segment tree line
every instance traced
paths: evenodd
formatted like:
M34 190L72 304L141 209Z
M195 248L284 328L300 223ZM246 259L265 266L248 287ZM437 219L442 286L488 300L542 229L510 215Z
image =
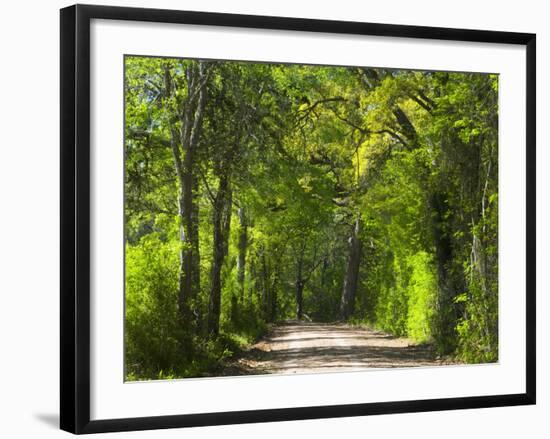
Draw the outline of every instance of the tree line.
M496 361L498 351L498 76L487 74L417 71L374 68L292 65L127 56L125 60L125 169L126 303L125 346L127 379L197 376L213 373L221 360L262 334L269 323L292 318L319 321L342 321L373 326L397 335L433 344L441 355L450 355L467 362Z

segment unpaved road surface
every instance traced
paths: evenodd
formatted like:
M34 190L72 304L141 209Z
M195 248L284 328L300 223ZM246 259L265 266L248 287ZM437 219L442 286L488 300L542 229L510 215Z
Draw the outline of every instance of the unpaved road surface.
M378 368L424 366L434 366L443 364L442 360L437 360L431 347L416 345L409 339L395 337L379 331L355 327L344 324L325 324L300 322L274 326L268 334L240 357L234 360L229 374L252 374L273 373L282 374L361 370L367 368Z

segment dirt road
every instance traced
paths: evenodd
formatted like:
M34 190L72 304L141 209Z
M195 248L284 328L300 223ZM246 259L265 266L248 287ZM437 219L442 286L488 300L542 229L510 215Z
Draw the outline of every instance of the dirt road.
M383 332L355 327L343 324L325 324L300 322L274 326L269 334L233 363L236 369L241 369L240 374L271 373L284 374L360 370L366 368L377 368L423 366L433 366L442 364L441 360L436 360L432 349L428 346L417 346L410 339L394 337Z

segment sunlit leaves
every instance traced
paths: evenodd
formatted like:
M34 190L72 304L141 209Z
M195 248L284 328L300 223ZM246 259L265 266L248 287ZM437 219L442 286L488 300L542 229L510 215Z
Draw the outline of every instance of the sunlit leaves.
M295 290L298 267L303 271L305 313L319 320L336 320L348 258L348 242L355 219L361 218L363 250L354 318L421 342L435 342L441 352L450 353L466 361L493 361L498 353L498 75L216 61L204 61L208 68L207 95L204 120L193 159L198 183L194 189L198 205L201 287L195 306L200 320L207 312L213 250L212 213L221 175L227 173L233 193L229 245L222 273L222 337L245 342L264 330L266 297L276 297L275 320L295 317ZM178 198L182 185L176 176L170 143L173 131L180 134L190 92L188 71L197 67L197 60L163 58L127 57L125 63L125 207L128 343L133 376L178 376L204 372L215 352L219 359L234 349L223 342L206 341L200 331L191 342L179 330L176 315L180 236ZM243 207L249 216L245 297L236 301L239 224L236 212ZM186 342L197 348L188 359L182 354ZM176 371L169 363L178 360L185 366ZM153 361L142 357L150 344Z

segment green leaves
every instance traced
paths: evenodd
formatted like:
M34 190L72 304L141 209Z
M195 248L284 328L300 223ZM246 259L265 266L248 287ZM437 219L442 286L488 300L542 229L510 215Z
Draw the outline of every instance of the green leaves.
M197 226L200 258L200 289L192 301L198 328L195 334L184 331L178 313L178 295L182 244L180 195L186 183L177 177L172 142L184 142L186 113L196 111L190 72L198 71L199 61L128 56L125 60L125 147L126 320L127 372L131 379L206 375L219 361L264 331L267 317L280 321L296 315L295 286L302 276L304 313L320 321L337 319L349 255L348 241L356 218L362 218L360 237L362 244L354 320L362 320L398 335L436 344L442 352L453 354L468 362L495 360L498 350L498 75L251 63L226 61L202 61L207 73L204 114L192 157L182 153L181 160L192 159L196 210L192 219ZM214 248L212 217L222 175L232 191L228 249L221 271L221 336L209 341L201 330L207 318ZM247 213L247 242L242 244L237 213L242 207ZM238 262L245 244L246 275L238 281Z

